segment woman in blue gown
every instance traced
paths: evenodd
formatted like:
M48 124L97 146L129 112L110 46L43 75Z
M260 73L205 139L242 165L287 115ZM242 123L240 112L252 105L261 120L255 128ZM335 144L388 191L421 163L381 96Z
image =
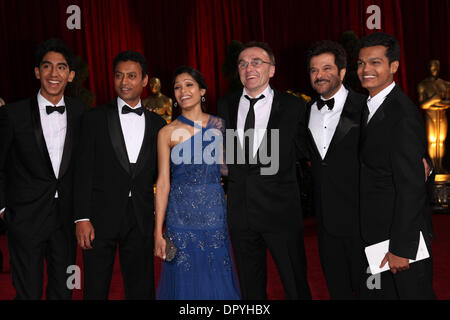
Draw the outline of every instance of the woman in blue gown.
M163 237L163 226L165 221L166 233L174 243L178 250L174 259L169 262L163 261L161 275L157 292L157 299L170 300L231 300L240 299L240 295L231 250L226 219L226 203L220 178L225 172L223 145L225 127L223 119L202 112L202 104L207 89L203 76L196 70L190 67L181 67L174 73L174 94L178 105L181 109L181 115L173 122L159 131L158 138L158 177L156 186L155 209L156 213L155 230L155 255L165 260L166 241Z

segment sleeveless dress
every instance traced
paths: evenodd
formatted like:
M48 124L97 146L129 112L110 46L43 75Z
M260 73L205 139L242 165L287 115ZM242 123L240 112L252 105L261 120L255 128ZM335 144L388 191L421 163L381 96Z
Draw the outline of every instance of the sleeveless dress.
M226 214L226 203L223 188L220 182L221 166L219 161L213 161L221 152L224 144L220 142L223 138L225 129L224 120L211 115L206 128L204 128L181 115L176 119L195 128L194 135L187 140L176 145L171 151L171 185L166 214L166 234L171 238L178 250L174 259L169 262L163 262L157 294L157 299L166 300L236 300L241 298L233 260L228 232Z

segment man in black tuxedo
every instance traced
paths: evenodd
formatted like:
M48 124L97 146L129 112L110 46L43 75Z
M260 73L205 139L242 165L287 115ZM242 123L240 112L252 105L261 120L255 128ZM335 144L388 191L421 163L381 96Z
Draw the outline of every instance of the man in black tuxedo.
M233 158L227 162L229 170L227 199L228 204L228 221L236 262L242 295L243 299L266 299L267 270L266 259L268 248L277 266L287 299L312 299L306 275L306 261L303 238L303 227L299 188L296 178L296 159L306 151L305 106L302 101L291 95L272 89L268 83L275 73L275 59L271 49L265 43L250 43L245 45L238 59L238 70L244 90L223 97L218 103L218 115L226 120L227 129L237 130L237 134L231 135L227 134L227 158ZM270 162L266 161L264 150L270 150Z
M165 125L165 121L158 115L142 107L140 96L148 80L146 59L138 52L127 51L119 54L114 61L114 87L118 97L108 104L98 107L87 113L82 122L82 147L78 155L75 182L75 215L77 240L83 250L84 268L84 299L107 299L118 244L119 249L121 269L124 280L125 295L126 299L154 299L153 242L154 210L153 186L156 178L157 151L157 136L159 129Z
M6 222L13 284L16 289L16 299L41 299L43 290L44 260L47 264L48 285L46 291L46 299L71 299L72 292L67 285L67 268L75 264L76 250L73 220L73 157L76 152L79 130L79 120L86 107L81 102L64 96L64 91L68 82L72 81L75 75L72 62L73 56L67 45L60 40L52 39L41 44L36 53L35 77L40 80L41 86L39 93L26 100L0 108L0 200L1 216Z
M424 180L422 158L426 153L426 139L423 119L417 108L394 82L394 75L399 67L400 47L396 39L390 35L383 33L375 33L362 38L358 62L358 75L363 87L369 90L369 97L363 110L360 152L360 186L361 230L363 239L369 245L390 239L389 251L380 263L381 267L388 263L391 272L381 272L381 289L372 290L370 297L385 299L435 299L432 284L433 266L431 255L431 238L433 234L430 210L427 204L426 185ZM410 264L408 259L415 259L418 251L420 232L422 232L431 258Z
M345 49L339 44L331 41L322 41L313 45L307 52L307 63L311 84L320 97L308 104L307 113L309 151L312 170L314 194L314 204L318 227L318 239L320 258L331 299L351 299L358 298L363 278L365 257L359 230L359 148L360 126L362 107L365 100L364 96L344 87L343 82L346 72L347 61Z

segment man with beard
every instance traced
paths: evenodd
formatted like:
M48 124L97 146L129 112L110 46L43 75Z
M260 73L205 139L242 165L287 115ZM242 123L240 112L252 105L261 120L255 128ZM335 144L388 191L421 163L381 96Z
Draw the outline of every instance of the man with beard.
M309 151L312 169L314 192L314 205L318 226L318 237L319 251L322 268L325 276L331 299L351 299L358 298L364 272L364 257L362 243L359 234L359 205L358 201L359 171L358 146L359 142L361 111L364 100L364 96L344 87L343 82L346 72L347 61L345 49L339 44L331 41L322 41L313 45L307 52L307 65L312 87L321 96L308 105L307 114Z

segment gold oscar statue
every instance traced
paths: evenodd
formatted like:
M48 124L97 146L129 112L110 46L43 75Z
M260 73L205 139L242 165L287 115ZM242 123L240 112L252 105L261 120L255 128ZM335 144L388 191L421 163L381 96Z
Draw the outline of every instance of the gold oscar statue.
M450 82L444 80L439 78L440 66L439 60L431 60L429 63L429 69L430 75L419 83L417 88L419 101L422 109L424 109L426 114L426 125L428 141L428 150L434 166L436 173L445 173L442 162L445 150L445 141L447 137L448 122L447 119L446 111L450 106Z
M149 85L151 93L149 97L145 98L143 101L143 105L149 110L155 112L161 116L165 119L167 123L170 123L172 119L172 99L166 96L161 93L161 81L157 78L154 77L149 80Z

